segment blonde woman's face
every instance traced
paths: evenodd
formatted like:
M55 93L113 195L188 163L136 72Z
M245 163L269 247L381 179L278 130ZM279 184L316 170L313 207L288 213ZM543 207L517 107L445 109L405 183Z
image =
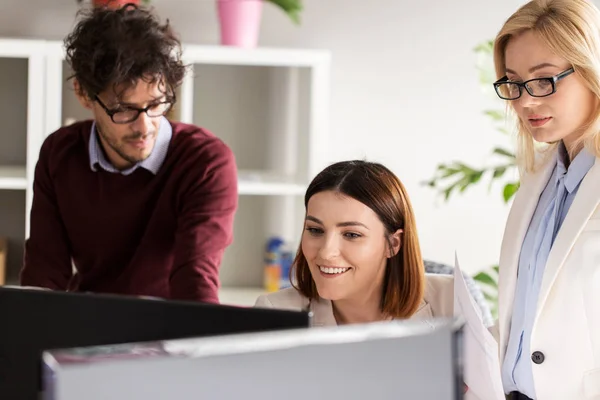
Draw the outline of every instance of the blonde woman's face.
M548 143L563 140L567 146L581 136L585 124L589 122L596 107L596 97L585 85L583 81L575 72L556 82L556 92L546 97L533 97L523 88L520 99L512 100L512 104L520 120L536 141ZM506 75L510 81L523 82L530 79L556 76L572 67L567 61L556 55L531 31L527 31L510 39L505 51Z
M325 191L313 195L308 202L306 220L301 246L320 297L333 301L344 300L365 301L373 296L380 296L385 272L388 249L385 228L374 211L359 201L332 191Z

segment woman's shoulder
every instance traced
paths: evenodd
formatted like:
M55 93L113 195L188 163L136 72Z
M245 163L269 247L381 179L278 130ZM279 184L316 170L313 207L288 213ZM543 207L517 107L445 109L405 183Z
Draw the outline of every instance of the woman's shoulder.
M308 299L302 295L299 291L292 287L290 287L279 291L259 296L255 303L255 307L297 310L305 309L309 303Z
M428 293L450 292L451 295L453 295L454 281L454 276L449 274L430 273L426 273L425 276L426 286L425 293L426 297Z
M434 317L449 317L453 316L454 312L453 306L454 302L454 279L453 275L439 274L425 274L425 278L426 282L425 286L424 301L430 305Z

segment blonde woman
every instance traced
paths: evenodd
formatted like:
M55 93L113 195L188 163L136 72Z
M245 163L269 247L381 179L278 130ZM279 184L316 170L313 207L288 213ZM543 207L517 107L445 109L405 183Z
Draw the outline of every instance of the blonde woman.
M499 336L501 367L504 388L510 399L567 400L600 398L600 161L599 101L600 97L600 13L590 0L533 0L521 7L507 20L495 40L494 59L498 80L494 85L499 96L507 101L518 120L519 145L517 158L522 174L520 188L514 200L507 223L500 257Z

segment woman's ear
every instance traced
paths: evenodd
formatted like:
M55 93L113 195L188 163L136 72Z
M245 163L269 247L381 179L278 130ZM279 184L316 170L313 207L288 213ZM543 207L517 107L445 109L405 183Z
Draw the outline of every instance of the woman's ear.
M390 235L390 241L389 239L390 249L390 256L387 258L395 257L393 256L397 255L401 247L402 240L401 238L403 231L402 229L398 229L397 231Z

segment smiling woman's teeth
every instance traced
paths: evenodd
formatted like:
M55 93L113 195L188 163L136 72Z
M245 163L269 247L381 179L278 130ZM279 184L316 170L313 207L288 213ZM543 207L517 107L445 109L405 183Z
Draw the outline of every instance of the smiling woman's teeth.
M323 267L319 267L320 271L327 274L340 274L345 272L350 268L339 268Z

